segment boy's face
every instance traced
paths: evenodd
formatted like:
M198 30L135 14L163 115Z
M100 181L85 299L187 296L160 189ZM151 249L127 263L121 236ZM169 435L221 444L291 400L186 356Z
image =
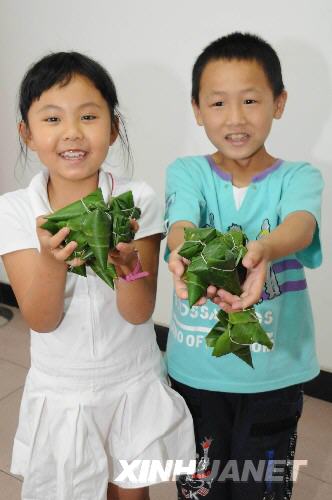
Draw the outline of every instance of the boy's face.
M263 150L265 141L271 129L273 118L279 119L282 115L287 95L285 91L275 99L264 71L256 61L218 59L209 62L204 69L201 77L199 99L199 104L193 102L193 107L198 125L204 126L207 136L225 159L238 161L252 159Z

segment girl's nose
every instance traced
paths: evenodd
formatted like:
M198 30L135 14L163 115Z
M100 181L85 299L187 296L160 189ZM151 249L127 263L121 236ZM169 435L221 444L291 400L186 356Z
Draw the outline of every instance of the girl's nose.
M63 137L64 140L75 140L82 139L83 135L82 130L80 124L80 122L74 121L70 122L68 122L67 125L64 130Z

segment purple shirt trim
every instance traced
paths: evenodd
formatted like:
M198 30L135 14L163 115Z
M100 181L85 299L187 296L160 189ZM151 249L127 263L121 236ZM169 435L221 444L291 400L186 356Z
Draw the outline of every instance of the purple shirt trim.
M232 179L232 175L222 171L216 164L213 159L211 155L205 155L205 157L213 171L220 177L224 180L227 181L231 181ZM283 160L279 159L273 164L273 165L260 173L256 175L252 178L252 182L258 182L262 180L266 177L273 172L278 169L283 162Z
M222 171L215 163L211 155L206 155L205 157L207 160L210 166L215 173L224 180L229 181L233 180L232 179L232 176L229 174Z
M280 262L275 263L272 267L274 271L274 272L278 273L283 272L287 270L302 269L303 267L301 263L295 259L287 259Z
M303 290L307 288L307 284L306 280L300 280L296 281L290 281L286 282L279 286L282 293L287 292L292 292L299 291Z
M307 288L307 284L306 280L300 280L296 281L288 281L280 285L280 291L281 293L294 292L305 290ZM269 300L269 295L264 291L261 296L262 300Z

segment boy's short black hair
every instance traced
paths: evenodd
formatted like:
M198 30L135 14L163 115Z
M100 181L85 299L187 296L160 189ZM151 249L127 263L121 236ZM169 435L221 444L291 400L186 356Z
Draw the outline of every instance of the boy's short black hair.
M235 32L214 41L204 49L195 62L192 73L192 100L199 105L199 94L201 77L204 69L209 62L220 59L232 60L234 59L239 60L256 61L263 69L270 84L274 97L278 97L284 90L280 61L276 52L265 40L256 35L248 33Z

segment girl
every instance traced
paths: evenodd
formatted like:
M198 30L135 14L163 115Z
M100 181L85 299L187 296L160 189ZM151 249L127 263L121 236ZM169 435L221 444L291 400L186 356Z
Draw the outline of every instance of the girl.
M98 63L77 52L50 54L31 67L24 78L20 90L20 135L27 147L36 152L45 169L33 178L28 188L5 194L0 199L1 254L21 311L31 329L31 365L26 382L14 445L11 472L24 476L22 500L94 500L115 499L145 500L149 498L147 485L159 479L138 480L139 474L123 474L123 461L138 468L142 460L158 460L163 464L168 459L190 460L195 454L191 418L182 398L169 388L160 353L157 346L151 317L155 301L160 235L163 229L162 218L155 195L147 184L113 176L101 169L110 147L119 135L126 146L126 134L120 131L120 118L116 91L111 77ZM67 272L67 260L77 246L77 242L63 243L70 229L64 228L54 235L41 228L46 214L61 208L95 190L99 185L106 200L128 190L133 190L135 204L143 210L139 225L133 220L133 228L137 231L135 245L120 243L110 257L120 277L114 291L88 268L86 278ZM116 485L107 485L120 477Z

